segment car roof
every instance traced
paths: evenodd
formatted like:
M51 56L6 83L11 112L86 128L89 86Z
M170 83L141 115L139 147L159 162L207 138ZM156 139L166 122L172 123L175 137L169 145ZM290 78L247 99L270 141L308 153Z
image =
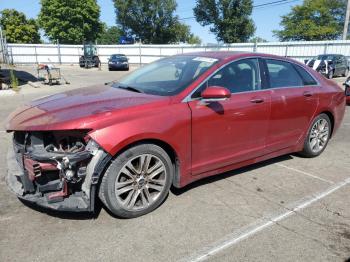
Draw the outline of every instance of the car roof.
M329 53L331 54L321 54L316 56L345 56L341 54L335 54Z
M297 62L296 60L289 58L286 57L269 54L259 53L255 52L239 51L202 51L200 52L193 52L180 54L180 55L187 56L198 56L217 59L220 60L232 60L237 58L241 58L253 56L275 59L281 59L286 61Z
M198 52L194 52L184 53L181 55L188 56L199 56L211 58L220 59L225 59L233 57L244 54L250 54L249 52L237 51L202 51Z

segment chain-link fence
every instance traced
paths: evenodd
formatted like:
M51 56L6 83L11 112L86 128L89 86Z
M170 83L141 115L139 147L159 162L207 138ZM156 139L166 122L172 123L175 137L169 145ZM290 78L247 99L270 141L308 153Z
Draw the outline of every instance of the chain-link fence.
M13 58L10 52L9 51L5 33L0 26L0 63L9 64L13 64Z

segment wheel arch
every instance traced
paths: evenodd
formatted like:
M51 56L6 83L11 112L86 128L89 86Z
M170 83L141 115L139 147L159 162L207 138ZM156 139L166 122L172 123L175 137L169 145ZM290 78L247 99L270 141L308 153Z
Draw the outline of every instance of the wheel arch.
M331 132L330 136L332 137L334 129L335 121L334 116L332 112L328 110L323 110L325 111L321 111L318 115L322 114L326 114L329 118L331 122Z
M163 140L159 139L151 138L144 138L146 139L142 139L130 142L122 147L115 153L110 161L114 159L123 152L135 146L142 144L152 144L156 145L160 147L167 153L171 160L174 168L174 175L172 184L176 187L180 187L180 162L179 157L176 151L173 146ZM101 177L105 174L103 173Z

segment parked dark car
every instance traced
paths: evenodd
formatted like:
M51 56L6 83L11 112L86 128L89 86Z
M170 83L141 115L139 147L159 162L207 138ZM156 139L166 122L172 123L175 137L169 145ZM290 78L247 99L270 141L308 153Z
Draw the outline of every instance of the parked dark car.
M306 66L288 58L264 54L236 52L197 52L168 57L144 66L112 84L74 90L38 99L18 109L9 116L5 129L13 134L13 147L9 150L7 183L19 198L50 209L72 211L94 211L97 196L115 216L128 218L140 216L152 211L164 201L172 185L179 188L197 180L282 155L297 152L306 157L316 157L324 151L330 138L334 136L342 121L345 110L345 93L334 81L330 81Z
M343 85L345 86L345 90L346 100L347 105L350 105L350 77L348 77L344 83Z
M337 54L322 54L324 55L319 55L309 60L305 60L305 64L312 68L316 71L322 74L328 78L331 79L335 76L347 76L349 72L349 64L347 59L345 56Z
M109 71L116 70L129 70L129 65L128 58L123 54L112 54L108 60L108 67Z

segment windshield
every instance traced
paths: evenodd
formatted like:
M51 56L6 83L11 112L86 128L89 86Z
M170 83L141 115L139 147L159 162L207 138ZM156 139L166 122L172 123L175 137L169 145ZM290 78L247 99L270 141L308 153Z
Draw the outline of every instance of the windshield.
M320 55L316 57L316 60L333 60L334 56L332 55Z
M176 95L182 91L191 83L211 67L218 61L217 59L194 56L175 56L173 57L165 58L152 63L143 67L142 67L119 81L113 84L113 87L126 88L126 87L136 89L143 93L156 95L167 96Z
M112 60L127 60L126 56L122 55L113 55L109 58Z

